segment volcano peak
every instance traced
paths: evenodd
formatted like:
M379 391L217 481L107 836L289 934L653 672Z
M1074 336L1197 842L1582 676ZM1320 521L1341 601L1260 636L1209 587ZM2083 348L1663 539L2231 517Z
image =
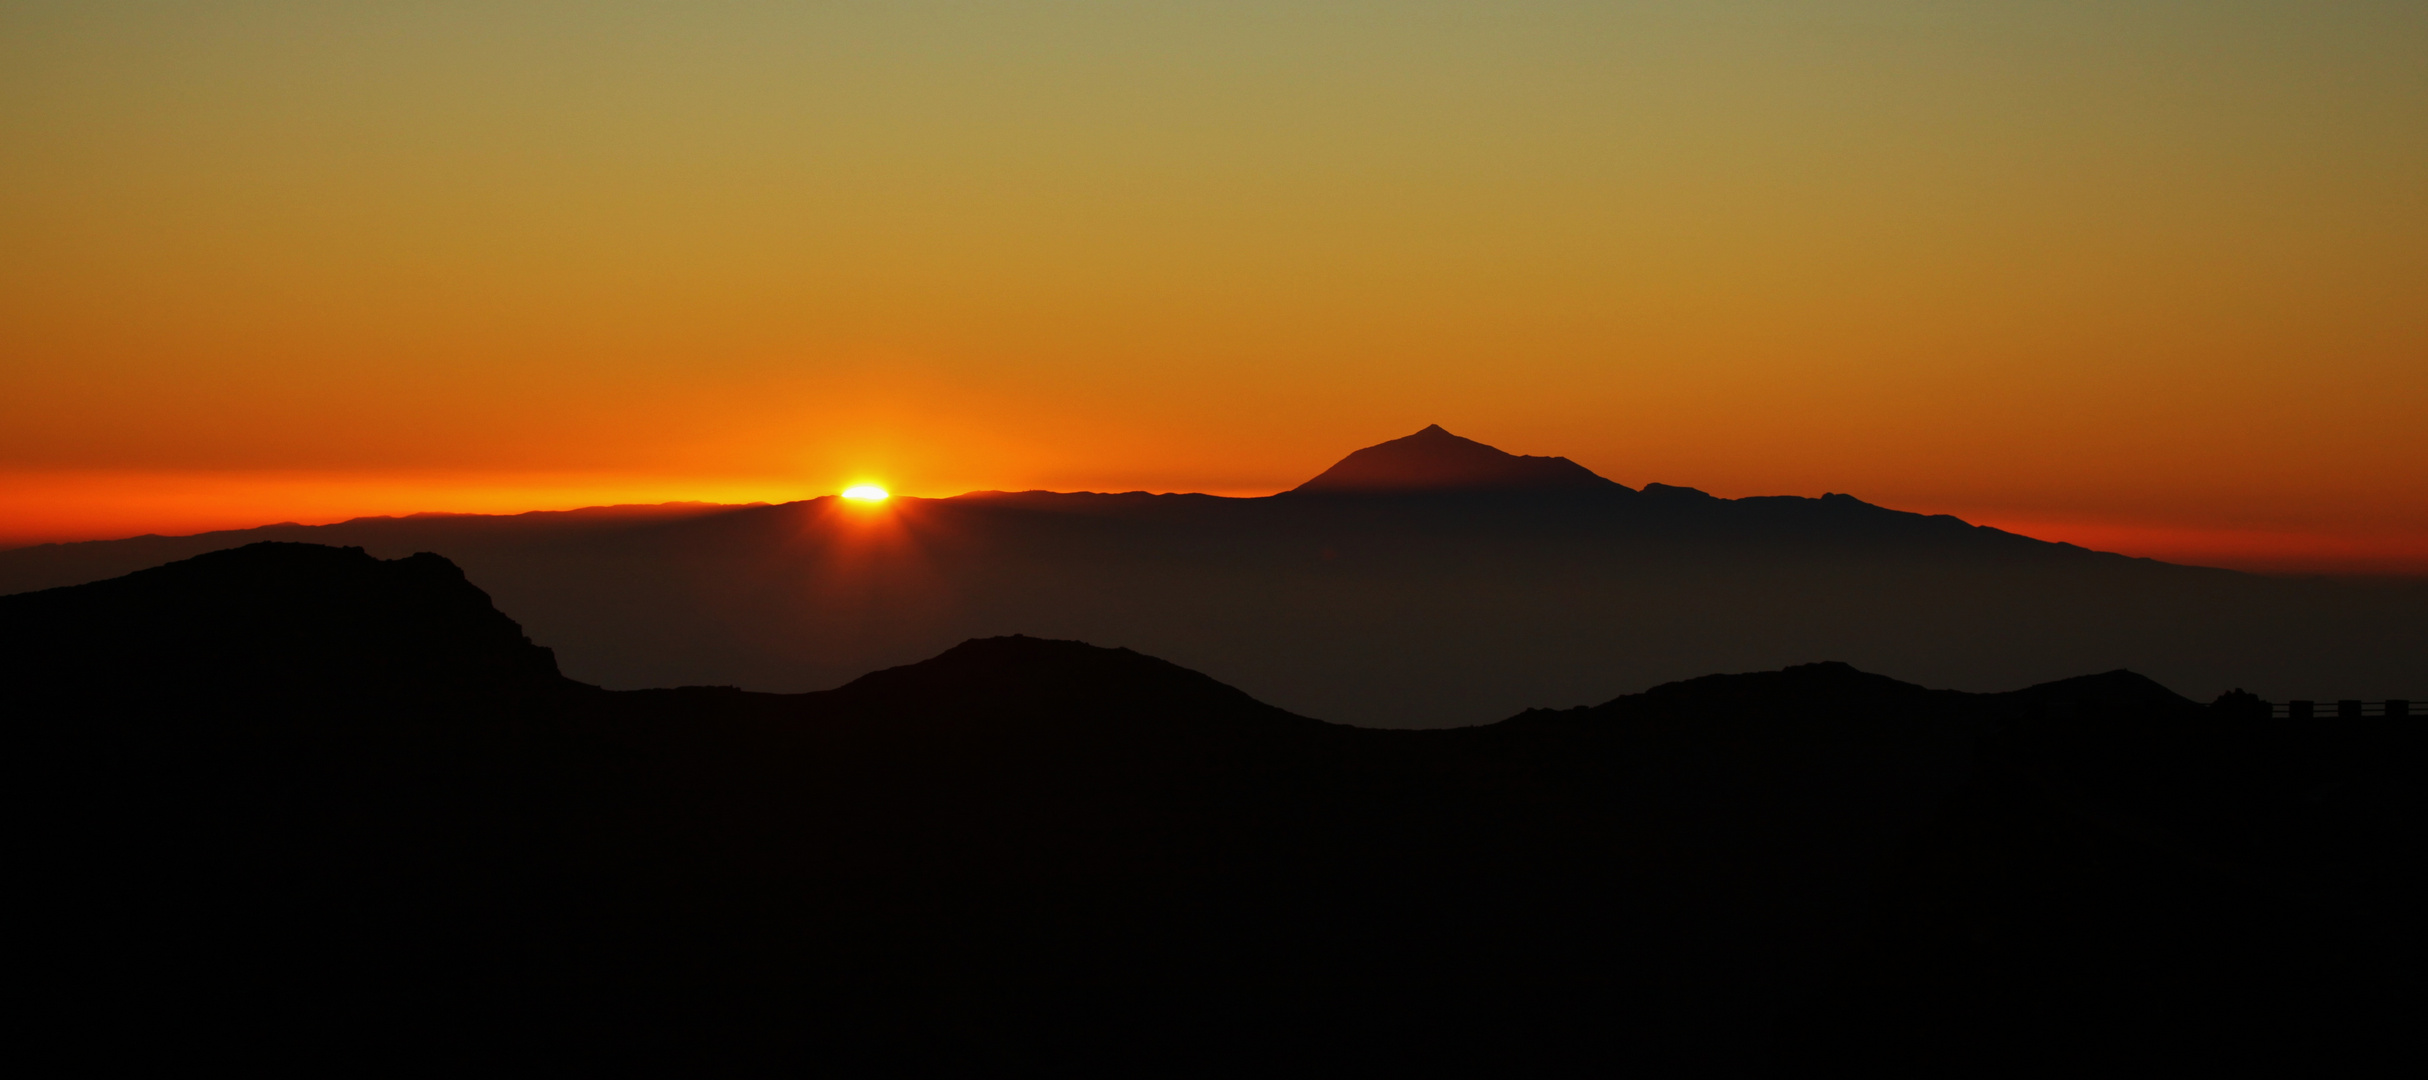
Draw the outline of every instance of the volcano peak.
M1411 435L1354 451L1330 468L1292 491L1301 494L1363 494L1524 490L1625 489L1564 457L1509 454L1489 445L1463 438L1434 423Z

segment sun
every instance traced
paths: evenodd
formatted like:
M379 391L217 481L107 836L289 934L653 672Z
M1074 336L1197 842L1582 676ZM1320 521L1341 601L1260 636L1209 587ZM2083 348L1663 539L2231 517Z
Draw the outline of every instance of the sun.
M878 502L888 499L889 493L884 489L875 485L863 484L849 487L841 493L844 498L870 502Z

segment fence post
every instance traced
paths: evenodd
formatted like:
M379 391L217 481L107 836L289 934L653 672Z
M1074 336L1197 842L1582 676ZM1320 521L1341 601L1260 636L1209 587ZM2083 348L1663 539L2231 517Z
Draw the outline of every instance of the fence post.
M2315 702L2308 700L2297 700L2288 701L2288 718L2297 721L2309 720L2313 718Z
M2344 699L2337 702L2337 714L2339 719L2358 719L2362 717L2363 711L2363 701L2351 699Z
M2389 718L2399 718L2408 716L2410 702L2405 699L2390 699L2384 702L2384 715Z

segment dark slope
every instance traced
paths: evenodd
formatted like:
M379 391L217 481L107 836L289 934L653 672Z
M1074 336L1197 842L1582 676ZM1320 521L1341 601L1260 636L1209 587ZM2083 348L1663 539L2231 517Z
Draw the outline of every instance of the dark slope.
M11 781L27 822L19 896L29 909L22 962L38 974L37 1022L73 1032L75 1061L97 1053L149 1060L278 1052L309 1062L314 1030L345 1038L394 1021L381 1018L466 988L434 982L421 956L499 956L488 976L529 980L532 970L584 971L579 960L544 944L563 931L552 914L598 875L582 842L617 805L594 787L604 747L550 717L551 705L578 688L448 561L429 554L385 563L355 550L266 542L83 586L0 598L0 714L9 718ZM384 1063L395 1051L380 1050L351 1060Z
M463 1062L1016 1071L1095 1065L1168 1072L1424 1066L1503 1071L1892 1062L1977 1072L2021 1058L2080 1065L2124 1050L2178 1061L2382 1049L2399 1028L2315 1005L2368 1000L2394 968L2372 966L2413 910L2393 871L2417 849L2413 735L2364 726L2294 728L2230 721L2123 671L1994 696L1928 690L1833 663L1691 680L1603 704L1448 732L1361 731L1292 716L1188 670L1134 653L1026 637L976 641L825 693L786 697L704 687L609 694L565 681L445 563L273 544L40 596L0 599L15 781L33 823L25 968L46 990L29 1026L93 1061L163 1057L419 1067ZM207 652L219 678L145 679Z
M1358 450L1290 492L1299 495L1561 490L1628 491L1565 458L1516 455L1450 433L1434 424L1414 434Z
M1865 941L1832 986L1783 1027L1783 1052L1893 1073L1948 1071L1951 1063L1989 1061L2018 1076L2077 1067L2091 1050L2112 1068L2177 1069L2189 1062L2278 1071L2366 1072L2419 1053L2409 1013L2424 950L2414 916L2428 901L2421 855L2428 838L2417 776L2428 755L2417 719L2296 725L2238 712L2229 700L2206 710L2122 671L1995 697L2011 717L1977 751L1971 780L1933 816L1880 879Z
M447 560L427 553L389 562L370 558L359 548L268 542L219 551L90 585L0 597L0 649L13 664L84 696L180 699L200 693L394 695L483 692L558 680L553 653L533 643Z

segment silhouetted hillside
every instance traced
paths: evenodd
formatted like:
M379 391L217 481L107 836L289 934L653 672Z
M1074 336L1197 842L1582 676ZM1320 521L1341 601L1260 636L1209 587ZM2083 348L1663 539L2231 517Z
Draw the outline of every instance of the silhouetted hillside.
M1782 1056L1813 1056L1889 1073L1945 1072L1958 1063L1988 1062L2014 1075L2045 1075L2096 1059L2123 1069L2173 1070L2189 1063L2278 1072L2365 1073L2411 1056L2412 974L2428 956L2411 915L2428 902L2419 852L2428 837L2417 779L2426 754L2419 719L2292 724L2194 705L2121 671L1997 697L2013 714L1976 753L1972 779L1930 819L1878 881L1867 938L1836 983L1784 1027Z
M410 696L488 691L559 679L551 650L535 645L447 560L427 553L392 561L373 560L359 549L269 542L215 552L91 585L0 597L0 648L24 669L86 697L183 699L199 694L391 693Z
M2273 698L2407 697L2428 682L2428 587L2283 580L2130 559L1869 504L1846 495L1729 499L1658 483L1634 492L1556 458L1520 458L1434 430L1353 454L1334 471L1423 479L1425 490L1300 491L1256 500L1190 495L981 492L948 499L896 498L876 507L833 498L777 506L628 508L508 517L428 516L0 552L0 592L88 581L252 540L299 540L359 547L384 558L431 550L452 558L556 650L568 676L613 688L721 683L768 691L814 691L937 653L960 641L1019 633L1123 645L1185 665L1289 710L1352 724L1437 727L1487 722L1531 706L1578 703L1714 671L1778 668L1824 655L1944 686L1984 692L2127 666L2205 699L2238 684Z
M1418 433L1355 451L1327 470L1291 491L1301 495L1505 491L1576 489L1601 491L1628 490L1565 458L1515 455L1452 434L1437 425L1430 425Z
M1189 670L1132 652L1021 636L975 641L824 693L784 696L705 687L610 693L567 681L444 560L268 543L77 588L0 599L0 682L17 737L14 777L31 825L22 970L44 991L25 1024L90 1066L158 1061L432 1068L461 1064L741 1069L1211 1072L1399 1068L1523 1071L1901 1065L1971 1072L2123 1060L2313 1060L2388 1050L2404 1029L2380 1007L2414 961L2417 734L2380 723L2269 724L2194 705L2127 671L1986 696L1925 689L1835 663L1688 680L1596 705L1450 731L1366 731L1293 716Z

